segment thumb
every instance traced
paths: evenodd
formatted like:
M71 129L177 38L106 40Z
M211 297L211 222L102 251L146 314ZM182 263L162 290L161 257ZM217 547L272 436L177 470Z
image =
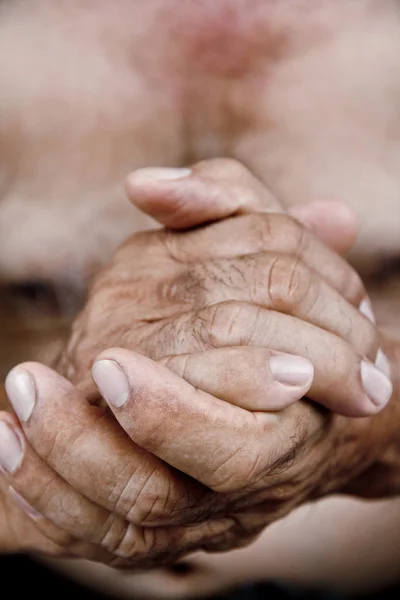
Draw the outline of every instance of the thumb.
M141 169L128 176L126 183L126 191L129 199L141 210L155 219L162 225L175 230L182 230L225 219L236 215L265 212L286 212L283 207L269 190L247 170L226 174L219 170L222 161L206 161L192 169ZM358 232L358 219L352 207L344 201L337 199L322 199L293 207L288 212L335 251L343 253L350 249L355 242Z
M312 363L304 358L279 352L266 348L243 346L211 349L202 352L164 357L158 361L192 385L195 389L199 389L219 399L250 411L279 411L302 399L309 391L313 383L314 371Z
M134 172L127 178L125 187L128 198L135 206L155 219L162 225L174 230L183 230L242 214L265 212L283 212L283 208L272 193L244 167L235 161L215 160L197 164L191 169L144 168Z

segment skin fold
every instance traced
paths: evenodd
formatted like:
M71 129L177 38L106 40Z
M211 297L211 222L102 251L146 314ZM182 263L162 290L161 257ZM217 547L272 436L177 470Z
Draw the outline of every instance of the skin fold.
M397 258L400 252L399 188L398 83L399 18L397 1L251 2L204 2L181 9L176 1L132 2L96 2L56 2L37 0L34 8L22 0L14 0L0 5L0 115L0 274L3 288L1 346L13 349L5 354L3 372L20 360L40 360L51 364L61 338L67 336L70 317L82 303L89 280L111 256L116 247L134 233L155 224L126 201L123 182L129 171L146 166L185 166L210 157L231 156L246 166L284 207L299 206L318 197L343 197L357 210L361 231L349 258L363 278L371 295L380 331L399 337ZM381 495L397 492L395 439L398 428L396 400L372 421L358 421L348 438L357 441L356 447L342 445L341 464L348 468L335 474L333 487L326 486L326 473L318 482L315 497L331 491L349 491L363 495ZM96 291L87 309L78 322L63 358L62 372L78 382L87 382L90 364L112 339L109 330L95 328L88 338L90 347L80 347L80 326L96 307ZM350 342L366 355L376 351L380 343L391 360L396 388L396 345L377 338L372 326L364 323ZM38 522L26 519L6 490L4 510L13 515L8 539L15 540L22 526L27 547L35 547ZM45 531L46 552L56 553L71 541L50 528ZM157 359L166 354L192 352L194 348L164 348L159 355L159 340L154 336L154 351L146 341L144 352ZM280 516L301 502L315 498L302 491L292 505L293 495ZM311 441L324 420L316 409L312 414ZM341 432L345 417L332 417L331 435ZM107 294L107 269L93 289ZM123 317L112 344L118 346L126 323ZM204 282L195 271L189 290ZM266 524L265 513L255 526L252 535ZM67 373L70 366L83 369L81 375ZM132 265L144 259L132 252ZM247 228L236 239L250 239ZM178 298L178 304L191 303L192 298ZM38 282L44 292L37 303ZM337 504L338 518L347 511ZM35 295L25 294L34 282ZM127 348L141 350L138 341ZM158 218L147 202L146 211ZM113 323L106 310L105 324ZM113 309L112 292L107 301Z

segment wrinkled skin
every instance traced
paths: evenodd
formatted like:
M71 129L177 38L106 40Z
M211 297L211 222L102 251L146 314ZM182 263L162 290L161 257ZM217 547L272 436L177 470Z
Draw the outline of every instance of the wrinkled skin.
M69 3L55 10L54 3L43 0L30 9L28 2L3 3L2 56L16 54L11 69L5 64L1 67L2 111L8 118L2 122L2 198L0 208L0 268L4 281L42 280L64 285L72 281L79 290L86 275L91 275L110 255L114 247L145 222L131 218L132 208L123 200L122 177L134 167L151 164L185 164L201 157L230 154L244 161L287 204L305 201L321 193L347 197L362 213L362 234L352 260L364 272L375 272L399 251L399 221L392 217L398 210L398 83L391 73L397 69L399 21L396 2L354 2L349 10L347 2L324 2L321 10L308 7L306 14L268 2L252 2L249 21L234 39L240 39L232 65L218 42L223 34L230 36L238 22L233 19L225 29L227 4L203 2L204 13L177 12L175 4L153 3L152 10L138 2L121 4L121 11L105 1L94 15L86 12L91 3ZM397 423L391 411L386 411L370 425L368 420L351 428L348 439L366 440L390 440L390 427ZM40 85L30 85L26 60L42 64ZM356 46L368 68L362 69L354 57L355 66L339 57ZM101 51L96 26L104 24L110 34L108 52ZM157 43L142 44L143 18ZM351 469L358 472L352 447L342 455ZM259 29L259 43L249 46L246 34ZM384 224L376 216L373 207L378 197L380 213L390 216ZM34 22L20 19L20 11L35 11ZM292 41L290 22L303 24ZM203 47L212 48L203 61L195 64ZM54 37L42 39L43 26L53 30ZM260 19L258 11L268 6L268 18ZM331 65L328 81L316 84ZM170 44L182 44L178 57ZM58 67L58 56L64 57L62 72ZM189 28L194 35L176 35ZM72 40L68 26L72 21L74 33ZM83 71L75 70L76 57ZM46 43L52 43L52 52L47 52ZM379 455L379 442L373 447ZM344 90L337 84L346 81Z
M72 338L58 368L77 384L77 388L44 366L27 363L12 371L6 386L23 429L3 414L2 419L21 439L28 438L19 467L5 475L6 482L47 519L37 519L38 530L68 553L120 566L147 568L171 563L193 550L222 551L248 544L264 527L303 503L349 487L366 496L376 493L369 483L364 490L360 484L368 467L375 468L397 437L398 387L393 401L376 417L357 420L322 411L304 401L281 407L266 386L268 372L250 389L269 360L264 351L284 352L309 358L315 367L309 397L330 407L332 402L352 416L358 401L362 416L379 411L371 409L361 381L361 361L369 356L373 362L381 345L393 357L389 346L358 308L366 293L356 272L292 218L275 212L241 215L187 232L153 231L134 236L115 255L110 264L97 276L86 306L74 326ZM209 161L195 167L188 183L178 181L183 197L207 192L218 206L223 198L246 198L250 205L269 201L267 191L243 166L233 161ZM98 406L94 394L89 405L83 399L91 393L90 369L99 351L111 344L124 346L121 350L103 350L95 365L111 360L129 379L129 392L123 404L114 404L107 394L111 375L105 388L99 387L116 420ZM26 416L14 401L12 378L22 372L29 374L36 396L33 412ZM390 493L398 492L395 481L391 480ZM220 360L226 370L212 370ZM73 523L70 517L71 505L75 507ZM251 392L256 399L252 412ZM117 422L126 433L122 438ZM244 375L253 368L250 380ZM55 509L61 500L64 510Z

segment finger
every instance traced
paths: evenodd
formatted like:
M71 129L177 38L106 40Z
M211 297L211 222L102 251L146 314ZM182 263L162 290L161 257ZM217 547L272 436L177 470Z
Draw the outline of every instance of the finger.
M222 401L194 387L163 366L142 355L124 350L111 350L104 353L93 369L93 376L115 416L128 435L137 443L170 464L216 491L227 493L246 487L258 481L261 473L267 470L288 451L286 433L284 419L277 413L252 413ZM301 431L302 436L321 424L318 420L306 425L307 432Z
M1 549L3 554L11 554L34 551L54 555L59 554L60 548L40 532L35 525L35 520L32 515L33 509L29 507L29 515L27 510L22 511L20 506L16 499L13 495L12 490L5 479L5 473L4 469L0 468L0 491L2 500L1 529Z
M94 503L110 511L115 512L136 525L155 525L168 514L170 524L178 522L181 517L180 513L188 506L195 506L204 491L147 452L136 446L125 436L116 422L96 406L87 404L73 385L44 365L33 363L26 363L12 370L6 378L6 387L9 398L22 424L24 432L29 442L41 459L76 490Z
M338 199L321 199L304 204L294 206L289 209L289 213L324 242L328 246L340 254L343 254L350 250L355 243L359 233L359 226L357 216L353 208L347 203Z
M312 364L307 360L300 357L275 352L269 349L244 347L231 347L190 354L166 357L158 361L196 388L211 395L247 410L258 411L278 411L303 398L312 386L314 371Z
M241 214L268 212L287 212L282 205L262 181L256 177L241 163L232 159L211 159L199 163L190 169L161 169L147 168L138 170L129 176L126 183L127 195L134 204L164 225L172 229L186 229ZM348 250L354 244L358 231L357 217L351 207L346 203L339 200L321 200L290 208L289 213L312 231L325 243L335 250L341 252Z
M7 486L10 499L14 504L29 520L25 519L25 530L20 534L21 550L39 552L60 556L75 556L83 554L85 558L99 558L99 550L95 550L90 543L84 543L76 537L83 533L97 511L97 516L106 517L106 511L100 509L100 516L97 507L93 506L93 510L86 511L88 501L72 490L56 473L40 460L27 441L16 418L9 413L0 413L0 462L3 481ZM29 529L34 530L34 535L27 536ZM100 524L105 523L105 519L101 518Z
M174 561L179 555L205 544L212 542L213 538L229 531L233 524L227 519L194 527L176 528L153 528L148 530L134 525L94 504L77 492L48 466L44 463L25 439L23 432L17 424L5 416L0 414L0 456L6 481L18 495L16 499L35 522L37 526L44 535L68 554L73 555L83 555L87 558L111 560L116 557L131 561L133 566L140 567L151 559L155 560L159 555L168 554L168 561ZM1 452L7 444L6 453Z
M314 401L338 413L351 417L360 417L373 415L382 410L391 397L393 387L391 382L385 374L375 367L374 363L357 353L347 341L314 325L291 316L245 303L230 301L208 307L195 313L185 314L163 323L162 327L153 330L152 349L152 358L158 359L168 355L183 354L231 346L252 346L268 348L281 352L306 358L314 365L314 379L312 388L307 395ZM377 356L377 365L381 352Z
M185 229L239 214L250 212L284 211L279 202L262 182L258 179L245 167L233 159L213 159L198 163L190 169L176 169L144 168L133 173L127 178L126 187L127 195L136 206L170 229Z
M345 260L326 246L291 217L283 214L246 215L218 222L208 227L192 231L180 236L166 232L160 235L160 242L166 246L170 256L179 262L187 263L211 260L228 259L263 253L292 255L297 258L318 274L350 302L358 307L367 295L360 276Z
M232 300L248 302L291 315L323 328L342 337L354 346L357 352L375 360L379 345L379 338L375 325L318 275L295 256L264 253L231 260L225 260L194 263L191 269L185 272L171 289L169 295L174 305L190 310L192 306L201 307Z
M310 398L317 398L322 385L319 379L314 380L314 368L311 362L300 357L264 348L247 346L211 349L200 352L162 357L158 362L162 364L196 388L227 402L248 410L261 412L281 410L306 396ZM302 392L303 386L309 390ZM328 407L334 406L331 402Z
M128 195L137 206L170 228L183 229L241 214L267 212L283 212L283 208L263 183L259 180L245 167L233 159L212 159L197 164L191 169L142 169L134 173L128 178L126 187ZM322 200L304 206L291 208L293 215L336 249L347 249L354 243L357 232L357 220L353 211L346 203L335 200ZM293 252L302 252L301 258L328 279L329 283L334 284L330 266L338 273L347 272L342 261L320 243L312 244L313 236L303 235L302 228L287 225L284 230L276 218L264 232L264 237L279 236L286 248L271 247L262 249L291 253L288 246L291 242L298 246ZM179 245L172 254L179 257L185 254L188 261L196 248L195 260L199 258L198 249L204 246L214 258L228 251L227 257L233 256L232 238L237 243L238 238L224 227L224 237L217 234L211 246L204 243L204 229L200 233L199 245L191 235L184 238L173 238ZM254 231L250 229L238 236L246 243L254 238ZM251 254L263 250L258 247L251 249ZM205 235L215 233L215 228L210 228ZM263 218L264 229L270 221ZM216 239L218 243L217 255L214 250ZM225 239L229 250L220 241ZM309 251L303 252L303 244Z

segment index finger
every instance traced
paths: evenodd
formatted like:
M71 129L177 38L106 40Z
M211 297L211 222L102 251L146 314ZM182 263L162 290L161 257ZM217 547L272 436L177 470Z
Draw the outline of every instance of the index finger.
M278 352L268 348L243 346L239 347L216 348L196 353L168 356L158 361L196 388L220 399L250 411L270 412L281 410L304 397L313 385L314 369L311 362L301 357Z

